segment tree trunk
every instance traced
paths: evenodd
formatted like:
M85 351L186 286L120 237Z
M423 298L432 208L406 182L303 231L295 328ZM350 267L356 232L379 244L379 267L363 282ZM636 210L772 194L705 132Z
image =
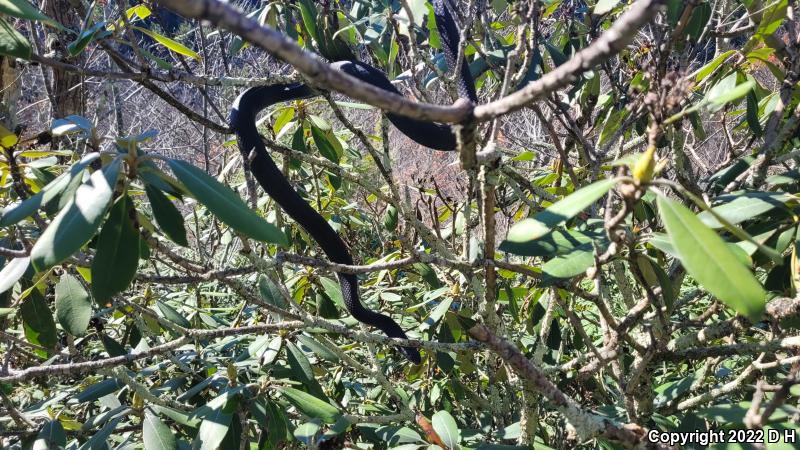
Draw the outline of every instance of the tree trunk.
M14 131L18 124L17 109L17 105L20 93L20 85L18 77L18 71L13 59L5 57L0 57L0 86L2 86L2 90L0 94L0 123L8 129Z
M52 85L51 91L53 96L52 114L53 118L62 118L72 114L85 115L85 97L83 93L82 77L76 74L53 68ZM73 5L71 0L45 0L45 13L66 27L76 30L81 29L80 20ZM69 34L49 29L46 43L48 51L55 52L55 57L60 60L69 60L67 46L72 39ZM72 63L79 63L77 60Z

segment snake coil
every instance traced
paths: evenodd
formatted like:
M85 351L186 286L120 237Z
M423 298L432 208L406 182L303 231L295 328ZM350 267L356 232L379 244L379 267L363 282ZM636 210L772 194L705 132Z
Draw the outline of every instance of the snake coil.
M312 97L320 95L303 83L293 83L249 88L235 100L230 117L230 124L236 135L244 161L249 161L249 168L262 188L299 224L314 238L331 261L340 264L353 265L353 259L347 246L322 216L300 197L271 158L256 128L256 117L259 112L276 103ZM359 299L357 276L351 274L337 273L345 305L350 313L356 320L379 329L389 337L398 338L408 338L401 327L390 317L364 307ZM452 128L447 125L417 120L393 114L386 115L395 127L420 145L436 150L453 151L456 147L456 139ZM447 64L450 69L456 66L460 38L456 24L444 0L433 0L433 9ZM359 61L349 60L332 63L332 67L389 92L401 94L381 71ZM456 87L461 97L477 103L477 97L472 76L466 61L462 61ZM401 351L414 365L421 362L420 352L415 348L402 346Z

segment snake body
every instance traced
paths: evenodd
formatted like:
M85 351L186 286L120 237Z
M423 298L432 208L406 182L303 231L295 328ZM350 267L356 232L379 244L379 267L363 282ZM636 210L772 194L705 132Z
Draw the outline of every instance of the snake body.
M321 215L299 196L270 156L256 128L256 116L262 110L277 103L313 97L319 94L303 83L293 83L249 88L240 95L234 103L230 118L230 124L236 135L244 160L249 162L249 168L262 188L299 224L314 238L330 260L335 263L353 265L353 259L346 244ZM345 305L350 313L356 320L379 329L389 337L398 338L408 338L403 330L391 317L371 310L363 306L359 299L358 280L354 274L337 273ZM392 114L386 114L391 123L411 139L423 146L436 150L453 151L456 147L456 139L453 129L447 125L423 121ZM460 38L456 24L444 0L433 0L433 8L448 67L452 68L456 66ZM401 94L380 70L359 61L348 60L333 63L332 67L389 92ZM473 80L466 61L461 62L457 85L460 96L476 103L477 99ZM415 348L402 346L401 351L414 365L421 362L420 352Z

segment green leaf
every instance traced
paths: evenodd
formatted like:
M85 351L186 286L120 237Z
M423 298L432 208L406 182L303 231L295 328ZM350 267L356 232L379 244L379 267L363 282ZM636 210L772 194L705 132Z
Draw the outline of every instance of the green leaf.
M435 49L442 49L441 37L438 31L436 24L435 16L434 11L432 5L428 2L426 2L428 11L427 16L426 25L429 35L428 41L430 46Z
M755 87L755 81L751 79L737 85L738 74L734 72L719 82L710 89L706 95L706 99L709 103L713 111L719 110L726 104L737 100L747 95Z
M94 401L106 395L111 394L120 389L124 385L116 379L112 378L111 379L107 379L97 383L92 384L87 387L74 398L80 404Z
M88 241L93 237L101 223L110 203L120 167L120 160L118 159L103 170L94 172L86 183L79 186L74 196L65 207L53 220L37 241L31 252L31 260L33 265L39 272L59 263L76 252Z
M75 114L53 120L50 128L53 135L56 136L61 136L75 133L79 133L87 138L95 127L92 121L82 116ZM97 152L83 157L85 158L93 155L98 156Z
M223 440L218 447L219 450L238 450L242 448L242 429L242 425L238 415L232 415L231 423Z
M201 170L183 161L177 160L168 160L168 163L178 179L182 182L193 196L207 207L214 215L237 231L259 241L275 243L283 246L287 245L286 236L275 226L267 222L250 209L235 192Z
M773 175L767 178L766 183L777 186L796 183L800 180L800 171L794 169L788 171Z
M20 278L24 275L28 268L30 261L30 257L24 257L22 258L13 258L0 272L0 293L4 292L12 288Z
M776 32L787 16L788 8L788 0L780 0L775 2L767 2L769 6L763 13L759 24L755 34L763 38Z
M59 323L71 336L80 336L84 335L91 319L92 311L91 299L77 278L65 273L55 287L55 303L56 317Z
M663 196L659 196L657 201L660 215L675 250L688 273L711 293L739 313L754 321L760 320L765 308L765 291L750 271L739 262L723 240L688 209L679 203Z
M143 28L134 26L133 29L137 30L150 37L171 51L194 59L198 61L203 60L199 54L180 43L150 30Z
M711 176L709 180L720 189L726 186L754 164L756 160L755 156L747 155L736 160L731 164L720 170Z
M47 185L38 193L21 202L3 209L0 219L0 227L4 227L13 225L29 217L37 210L41 207L47 205L56 198L75 180L79 180L79 177L87 167L99 157L100 153L92 153L85 156L77 163L72 166L69 171L59 176Z
M329 160L335 163L339 163L339 156L333 145L328 138L325 132L313 124L311 126L311 131L314 142L322 155Z
M713 405L706 408L697 410L695 413L701 418L727 425L728 426L735 426L744 423L745 418L752 405L748 400L744 402L736 403L729 402ZM769 418L769 422L772 423L785 420L798 412L797 408L790 405L783 405L777 407L774 412Z
M27 39L5 20L0 17L0 55L4 55L18 58L28 60L31 58L32 50L31 44Z
M322 285L325 293L336 305L339 309L345 309L344 300L342 295L341 288L339 283L329 278L325 277L320 277L319 281Z
M763 135L763 129L759 120L758 101L754 89L747 93L746 104L746 120L750 129L754 135L759 137Z
M384 228L388 231L393 231L397 228L398 222L398 211L393 205L389 205L386 210L384 215L383 222Z
M300 425L294 430L293 434L296 439L310 448L315 448L314 443L321 428L320 423L311 422L307 422Z
M283 344L283 338L279 335L271 338L268 336L261 336L255 339L248 347L248 353L254 358L258 359L262 365L267 365L272 364L277 357Z
M164 70L172 70L175 68L172 64L157 56L147 50L143 48L139 48L140 52L148 59L154 62L157 67Z
M75 56L81 53L89 43L95 40L98 36L111 34L106 29L106 21L102 21L95 24L91 27L82 31L74 41L68 44L67 48L71 56Z
M104 333L100 335L100 336L103 347L106 352L110 357L114 357L123 356L127 354L127 352L122 344L121 344L111 337Z
M388 444L392 449L397 449L399 444L409 444L409 449L413 443L413 449L418 449L425 442L416 431L408 427L383 427L376 430L377 437ZM436 447L437 450L441 447Z
M295 112L295 107L288 107L283 109L275 120L273 127L273 131L277 136L283 128L294 118Z
M524 242L515 242L507 240L502 243L499 248L500 250L522 256L554 256L569 253L581 246L590 243L594 240L602 239L602 236L587 234L573 230L563 230L559 229L547 234L536 240Z
M787 194L775 192L763 192L755 191L721 196L714 199L715 202L721 202L723 203L712 208L714 212L732 224L737 224L756 217L769 211L777 207L783 207L785 203L791 199ZM712 228L722 228L724 225L717 220L709 211L704 211L696 216L706 225Z
M261 273L257 281L259 292L263 299L269 303L275 306L286 309L290 305L288 305L279 288L265 275Z
M617 182L613 179L605 179L593 183L578 190L539 213L514 225L508 233L507 241L520 244L536 240L546 235L555 227L567 221L585 209L609 191Z
M125 12L129 20L134 18L134 15L140 19L145 19L152 14L151 10L146 6L142 4L138 5L130 8Z
M705 99L708 103L714 98L725 95L735 88L738 78L738 74L734 71L711 86L706 93Z
M419 274L422 279L433 289L439 289L442 285L441 281L438 277L435 271L429 264L423 263L416 263L412 266Z
M705 28L711 17L712 9L710 4L705 2L699 4L695 7L685 28L685 35L689 37L692 41L697 41Z
M331 319L338 319L340 316L339 310L334 302L325 292L321 291L317 291L315 298L315 302L317 310L320 316L324 318Z
M114 431L119 423L123 420L123 417L117 417L103 427L88 440L84 444L80 446L78 450L103 450L108 448L108 439Z
M58 420L53 420L45 423L37 436L36 440L33 445L32 450L57 450L64 449L66 446L67 440L64 428Z
M674 380L661 385L654 389L654 392L658 394L655 399L655 403L661 406L663 406L679 398L686 393L689 392L692 385L697 382L697 376L693 375L678 380Z
M163 314L166 319L184 328L192 328L191 324L184 316L171 306L159 300L155 303L162 314Z
M641 254L636 256L635 260L645 280L652 288L661 287L661 295L664 300L665 305L671 310L676 298L676 294L674 291L672 282L667 274L661 266L654 260L647 256Z
M129 215L129 208L133 208L131 199L126 195L120 198L112 208L107 221L100 232L96 246L96 254L91 265L92 277L91 289L96 302L103 305L114 295L123 291L129 286L136 273L138 265L140 241L141 237L131 222Z
M545 42L545 46L553 61L555 67L559 66L566 62L568 59L561 50L547 42Z
M6 128L0 123L0 146L7 149L11 148L16 145L19 141L19 137L14 133Z
M151 186L167 194L182 200L184 195L188 193L183 186L158 168L151 160L140 160L137 175L144 181L146 186Z
M452 416L446 410L442 410L435 413L432 418L431 422L434 430L439 436L448 449L455 450L459 449L460 439L461 441L460 431L457 424Z
M735 50L729 50L721 54L689 76L690 77L694 74L695 81L699 83L712 73L724 62L732 55L735 53Z
M445 314L450 308L454 299L452 297L448 297L439 302L420 326L420 331L425 331L436 326L439 321Z
M322 358L329 361L336 363L340 360L338 356L311 336L302 334L297 336L298 341L304 346L311 350L317 355Z
M143 432L143 442L145 450L177 450L178 446L175 434L162 422L158 416L147 409L142 426Z
M511 161L533 161L537 154L531 151L525 151L516 156L512 158L511 157Z
M152 410L161 415L170 418L178 424L195 429L200 425L201 420L195 417L190 413L186 413L169 408L156 405L148 405Z
M316 21L318 13L312 1L306 0L301 0L297 2L297 6L299 7L304 27L310 37L316 41L320 40Z
M543 277L542 283L546 285L558 280L571 278L583 274L590 267L594 264L594 247L590 244L586 244L575 248L575 250L567 254L558 256L547 261L541 268Z
M532 448L535 450L551 450L552 448L542 444L541 438L537 436L535 439L535 443L533 447L529 446L520 446L503 444L483 443L479 444L474 450L529 450ZM597 448L603 448L600 444Z
M58 341L56 326L51 312L44 298L37 288L32 288L28 296L22 301L20 308L20 314L23 321L25 335L29 342L49 349L54 348Z
M257 401L248 402L250 406L250 410L259 423L268 423L270 426L270 432L268 433L266 445L262 450L276 450L286 448L284 443L292 440L291 427L283 408L270 401L263 404Z
M154 216L158 224L166 236L175 243L182 246L188 246L184 221L183 217L174 205L159 189L147 184L145 188L147 196L150 202Z
M296 408L304 414L312 418L318 418L322 420L326 423L332 424L336 422L341 414L337 408L324 401L317 398L303 391L287 387L279 388L279 392L283 394L289 402L293 404Z
M315 376L309 360L305 355L294 343L287 341L285 345L287 350L287 361L294 375L293 379L302 382L310 394L318 398L328 400L326 396Z
M40 21L60 29L65 30L63 26L40 11L34 6L26 0L0 0L0 13L6 14L11 16L29 20Z

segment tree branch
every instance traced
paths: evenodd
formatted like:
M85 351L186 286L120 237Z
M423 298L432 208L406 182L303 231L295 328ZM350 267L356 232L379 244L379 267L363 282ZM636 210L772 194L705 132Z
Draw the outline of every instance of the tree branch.
M445 106L414 102L400 95L391 93L355 78L333 68L322 60L318 55L305 51L294 42L273 28L259 25L256 21L249 18L229 4L216 0L158 0L159 4L189 18L201 19L234 32L245 40L262 48L291 65L307 78L312 84L325 89L334 90L393 113L423 120L450 123L460 123L472 115L472 104L462 99L451 106Z

